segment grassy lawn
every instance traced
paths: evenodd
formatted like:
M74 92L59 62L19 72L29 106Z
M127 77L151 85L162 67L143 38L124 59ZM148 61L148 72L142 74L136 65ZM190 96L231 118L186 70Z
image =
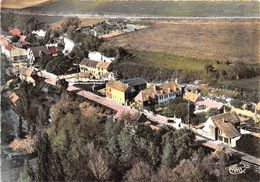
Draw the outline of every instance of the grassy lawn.
M128 50L129 52L134 54L136 55L131 61L138 64L145 65L150 65L148 66L163 68L175 70L183 70L200 71L204 70L205 63L206 64L211 64L218 68L224 67L226 65L222 64L220 65L216 63L216 60L201 59L189 57L180 56L164 52L154 52L130 50Z

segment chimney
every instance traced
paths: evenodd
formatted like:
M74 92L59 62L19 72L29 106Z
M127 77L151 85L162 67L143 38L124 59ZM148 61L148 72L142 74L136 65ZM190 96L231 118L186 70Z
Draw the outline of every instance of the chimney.
M226 123L228 123L228 120L225 120L223 117L223 122Z

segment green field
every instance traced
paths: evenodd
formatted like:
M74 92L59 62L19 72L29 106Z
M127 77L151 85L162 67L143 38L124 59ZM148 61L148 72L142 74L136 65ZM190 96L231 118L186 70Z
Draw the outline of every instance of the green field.
M150 52L131 50L127 50L131 53L135 55L136 56L129 61L139 64L166 69L177 70L184 70L199 71L203 71L204 69L205 64L211 64L215 66L217 68L223 68L227 65L223 64L217 64L217 60L202 59L180 56L164 52Z

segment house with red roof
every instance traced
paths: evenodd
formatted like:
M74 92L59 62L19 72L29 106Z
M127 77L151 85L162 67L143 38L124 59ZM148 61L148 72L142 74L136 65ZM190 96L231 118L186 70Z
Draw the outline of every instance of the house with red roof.
M52 56L57 56L57 47L53 46L47 46L48 49Z
M197 101L195 104L195 113L202 112L206 112L210 110L211 109L216 109L222 112L224 107L224 104L223 103L208 99L206 99L202 101Z
M20 30L16 29L10 29L9 32L12 36L16 36L20 37L22 34L22 32Z
M0 35L0 42L1 48L1 52L4 54L8 57L10 57L10 52L13 46L12 47L12 42L6 37L4 35Z

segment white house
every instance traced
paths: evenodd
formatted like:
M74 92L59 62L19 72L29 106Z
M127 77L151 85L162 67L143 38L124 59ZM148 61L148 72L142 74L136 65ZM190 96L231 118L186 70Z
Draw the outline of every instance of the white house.
M92 52L89 52L88 57L90 60L97 61L105 61L110 63L114 61L116 59L113 57L107 57L103 55L99 52L94 51L90 51Z
M46 31L45 31L41 29L42 30L32 31L32 34L34 34L38 36L40 38L44 38L46 34Z
M225 113L209 117L205 124L204 128L202 129L205 135L209 138L213 140L217 140L226 144L231 147L235 147L236 146L236 142L240 137L241 135L238 129L238 127L240 124L240 120L236 113L234 112L228 112L226 113Z
M73 41L70 39L66 37L64 37L64 42L65 46L63 52L63 54L67 54L71 52L75 45Z

